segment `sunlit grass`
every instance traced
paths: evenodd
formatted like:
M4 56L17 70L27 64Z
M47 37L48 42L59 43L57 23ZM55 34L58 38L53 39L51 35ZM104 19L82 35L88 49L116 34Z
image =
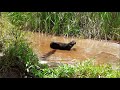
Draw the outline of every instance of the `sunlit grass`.
M95 64L91 61L93 60L86 60L86 61L72 65L64 64L55 68L46 68L36 71L34 71L37 76L41 78L120 78L120 70L113 70L111 66L112 65L93 65Z

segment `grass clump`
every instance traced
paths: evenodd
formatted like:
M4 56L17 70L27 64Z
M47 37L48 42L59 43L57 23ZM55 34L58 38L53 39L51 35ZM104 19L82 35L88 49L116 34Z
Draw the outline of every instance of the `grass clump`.
M99 65L101 66L96 65L98 66L94 65L94 63L90 60L86 60L86 61L73 65L69 65L65 64L57 67L55 68L46 68L36 71L36 75L41 78L119 78L120 76L120 71L118 70L113 70L111 66L112 65Z
M39 66L38 62L38 58L37 57L33 52L31 48L30 49L29 44L24 38L24 34L21 30L13 29L14 30L9 30L9 32L6 37L6 38L3 38L3 43L4 49L2 51L4 55L1 57L0 58L1 59L0 62L0 73L1 77L5 77L6 79L6 77L11 78L11 77L15 78L13 77L21 78L26 76L29 77L35 77L30 70L33 68L35 68ZM8 36L10 38L7 38Z
M0 51L1 49L0 53L2 53L4 54L0 56L0 77L3 78L21 78L28 77L28 78L32 77L36 77L32 72L31 70L35 69L35 70L39 68L43 68L47 66L46 65L42 65L38 63L38 58L34 52L33 54L33 50L30 47L30 42L29 44L25 38L26 33L21 30L15 26L10 23L8 19L3 16L4 17L0 18Z

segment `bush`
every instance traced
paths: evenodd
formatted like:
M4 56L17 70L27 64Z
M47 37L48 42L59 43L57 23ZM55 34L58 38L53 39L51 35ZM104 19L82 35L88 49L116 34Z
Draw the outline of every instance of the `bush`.
M27 43L27 41L23 39L23 35L22 35L23 33L19 30L13 30L9 33L10 37L10 38L5 40L4 44L5 46L4 53L3 51L4 55L0 63L1 69L0 71L3 73L9 72L11 69L13 72L13 68L15 70L16 68L18 72L19 69L19 77L24 77L27 73L27 75L32 72L30 71L32 68L36 68L38 65L38 60L37 56L33 53L32 49L29 47L29 43Z

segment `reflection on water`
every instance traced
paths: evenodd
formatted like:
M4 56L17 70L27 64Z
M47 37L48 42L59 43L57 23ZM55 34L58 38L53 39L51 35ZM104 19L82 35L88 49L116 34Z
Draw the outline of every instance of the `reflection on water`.
M108 42L106 41L101 41L86 39L70 38L66 38L62 36L53 36L37 33L33 33L29 35L28 40L33 43L31 43L32 47L33 48L35 52L41 60L42 60L42 59L47 61L48 62L65 63L71 63L82 61L89 58L93 58L95 59L97 64L106 63L111 63L118 62L120 59L120 44ZM69 51L65 50L54 50L50 48L50 42L53 41L57 41L65 43L67 43L71 41L74 40L76 41L76 45L72 46L74 47Z

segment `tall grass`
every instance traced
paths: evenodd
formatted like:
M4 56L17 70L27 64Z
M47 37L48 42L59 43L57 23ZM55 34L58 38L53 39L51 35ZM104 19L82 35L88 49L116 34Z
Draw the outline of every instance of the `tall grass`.
M59 35L72 36L76 36L84 38L104 39L107 39L120 40L120 29L119 31L120 24L119 26L120 18L120 13L118 12L12 12L8 13L5 13L11 22L18 27L19 27L25 30L36 31L52 34Z

